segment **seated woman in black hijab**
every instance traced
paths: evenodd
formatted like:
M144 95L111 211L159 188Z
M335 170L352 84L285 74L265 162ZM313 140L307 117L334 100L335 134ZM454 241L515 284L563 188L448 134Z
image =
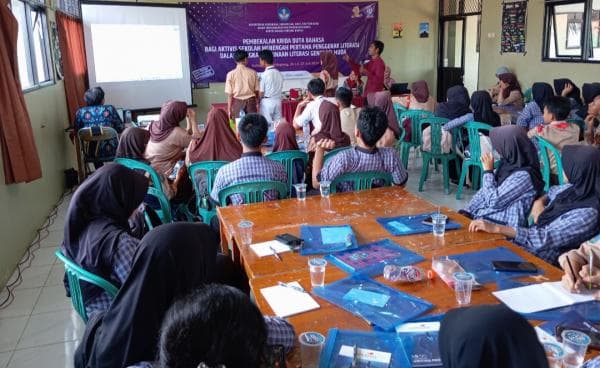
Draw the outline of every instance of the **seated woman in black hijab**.
M553 83L556 95L568 98L570 102L572 110L579 110L583 105L581 97L581 91L570 79L564 78L554 79Z
M535 330L522 316L503 305L485 305L476 307L460 308L449 311L441 322L439 337L439 347L443 368L549 368L545 352L537 337Z
M153 362L156 358L161 326L167 311L176 300L206 284L221 280L223 271L218 262L217 250L219 242L218 236L206 224L178 222L159 226L148 233L142 240L136 254L132 270L113 302L106 312L98 314L89 320L83 338L74 356L74 365L78 368L88 367L101 368L125 367L142 362ZM267 328L267 344L282 345L287 349L291 349L295 341L293 327L284 319L264 317Z
M547 195L542 197L535 201L531 213L535 223L530 227L513 227L495 224L482 220L472 221L469 227L470 231L482 231L501 234L513 239L515 243L549 263L557 265L558 258L562 253L578 247L581 243L593 237L598 233L600 206L600 150L590 146L571 145L563 147L562 156L564 172L570 184L551 187Z
M118 287L122 285L131 270L134 254L138 247L140 233L135 234L128 221L142 203L148 187L148 181L144 176L121 165L113 163L107 163L86 180L75 193L72 199L66 216L63 243L61 247L64 254L84 269L108 280ZM107 309L113 299L100 288L84 282L81 287L88 317ZM142 227L142 222L138 221L136 225L138 232Z

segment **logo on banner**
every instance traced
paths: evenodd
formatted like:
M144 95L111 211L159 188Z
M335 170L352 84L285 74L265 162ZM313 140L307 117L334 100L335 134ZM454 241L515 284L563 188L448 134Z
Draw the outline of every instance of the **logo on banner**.
M291 12L289 8L287 7L280 7L277 12L279 20L283 22L288 22L291 16Z
M376 4L371 4L373 5L366 6L363 10L363 11L367 18L373 18L375 15L375 10Z

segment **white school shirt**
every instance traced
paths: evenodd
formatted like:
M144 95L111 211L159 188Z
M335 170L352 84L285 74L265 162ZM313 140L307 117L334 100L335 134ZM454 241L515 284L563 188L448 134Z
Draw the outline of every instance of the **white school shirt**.
M283 88L283 77L282 73L273 66L268 66L265 70L261 75L260 80L260 91L264 93L264 98L281 99Z
M316 99L308 103L301 115L297 117L295 121L297 125L303 126L307 125L312 121L314 129L311 135L314 135L320 131L322 127L322 123L319 117L319 112L321 103L325 100L324 96L318 96Z

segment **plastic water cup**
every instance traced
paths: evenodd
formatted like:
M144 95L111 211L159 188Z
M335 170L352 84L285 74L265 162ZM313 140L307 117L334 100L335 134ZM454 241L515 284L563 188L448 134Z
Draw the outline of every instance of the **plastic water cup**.
M322 197L324 198L328 198L330 194L330 190L331 182L329 181L321 181L320 184L320 192Z
M319 365L320 356L325 342L325 337L321 334L317 332L304 332L299 335L299 340L301 351L301 362L303 368L317 368Z
M563 346L564 346L565 354L563 362L565 368L577 368L582 366L589 343L590 344L591 340L589 336L582 332L573 330L564 330L561 334Z
M323 287L324 285L325 275L327 263L326 259L320 258L311 258L308 262L312 287Z
M295 184L294 186L296 191L297 197L298 200L303 201L306 199L306 191L307 185L305 184Z
M563 364L564 354L565 356L564 350L559 344L546 342L543 345L548 362L549 368L562 368Z
M242 245L247 246L251 244L252 243L253 231L253 222L246 220L244 220L238 223L238 230L240 235L240 239L242 243Z
M455 272L453 274L454 286L457 303L461 306L470 304L471 300L472 287L474 280L474 276L472 273L464 272Z
M440 236L440 237L444 236L446 222L448 217L445 215L436 213L436 214L431 215L433 226L433 235L436 236Z

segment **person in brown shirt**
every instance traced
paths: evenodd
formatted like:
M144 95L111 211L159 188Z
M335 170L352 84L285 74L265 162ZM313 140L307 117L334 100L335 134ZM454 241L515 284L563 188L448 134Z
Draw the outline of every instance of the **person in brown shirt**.
M245 50L238 49L234 54L234 59L237 64L236 68L228 73L226 77L225 88L225 92L228 96L228 112L230 120L238 118L241 111L245 111L245 114L258 112L258 108L259 80L256 71L248 67L248 54Z

